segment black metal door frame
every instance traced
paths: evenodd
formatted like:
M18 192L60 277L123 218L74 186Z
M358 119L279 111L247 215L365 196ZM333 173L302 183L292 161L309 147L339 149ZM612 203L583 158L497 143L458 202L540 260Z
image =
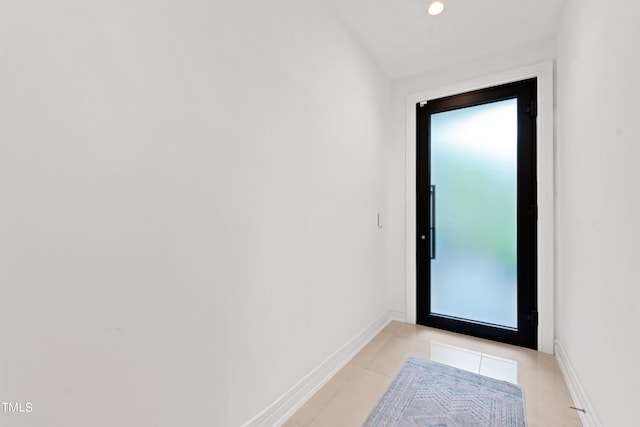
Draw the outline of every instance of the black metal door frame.
M506 84L437 99L415 105L417 112L416 165L417 176L416 189L417 213L416 244L417 280L416 298L417 302L417 323L438 328L535 349L537 348L537 205L536 154L537 79L531 79ZM517 99L518 134L517 175L517 263L518 311L517 328L509 328L445 316L431 313L430 289L431 261L437 246L432 232L435 225L435 189L431 184L430 151L431 114L515 98Z

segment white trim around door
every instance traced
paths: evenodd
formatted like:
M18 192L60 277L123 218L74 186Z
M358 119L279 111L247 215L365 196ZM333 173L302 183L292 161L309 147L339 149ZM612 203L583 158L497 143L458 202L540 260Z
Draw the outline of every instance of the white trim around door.
M553 63L549 61L468 81L442 88L424 91L408 95L406 101L406 232L406 322L416 323L416 150L416 106L418 102L430 100L535 77L537 78L538 103L537 138L538 238L537 258L539 327L538 332L538 350L550 354L554 353L554 104Z

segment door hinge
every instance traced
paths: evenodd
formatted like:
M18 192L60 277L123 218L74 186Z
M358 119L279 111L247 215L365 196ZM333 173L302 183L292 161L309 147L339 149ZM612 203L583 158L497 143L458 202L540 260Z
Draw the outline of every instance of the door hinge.
M531 313L531 321L532 327L538 328L538 322L539 324L538 317L539 319L538 313L537 311L533 310Z
M537 117L537 102L534 100L532 100L528 109L528 111L533 118Z

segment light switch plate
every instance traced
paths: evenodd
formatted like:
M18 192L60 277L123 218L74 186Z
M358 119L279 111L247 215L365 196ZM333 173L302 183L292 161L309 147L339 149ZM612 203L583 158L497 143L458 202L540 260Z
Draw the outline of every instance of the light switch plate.
M380 212L378 214L378 228L383 228L383 214L384 213Z

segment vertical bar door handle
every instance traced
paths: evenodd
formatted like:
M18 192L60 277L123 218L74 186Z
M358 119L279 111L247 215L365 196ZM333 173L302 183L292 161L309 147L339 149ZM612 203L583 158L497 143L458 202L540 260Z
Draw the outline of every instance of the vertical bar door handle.
M430 259L435 260L436 258L436 220L435 216L436 212L436 186L431 184L430 189Z

